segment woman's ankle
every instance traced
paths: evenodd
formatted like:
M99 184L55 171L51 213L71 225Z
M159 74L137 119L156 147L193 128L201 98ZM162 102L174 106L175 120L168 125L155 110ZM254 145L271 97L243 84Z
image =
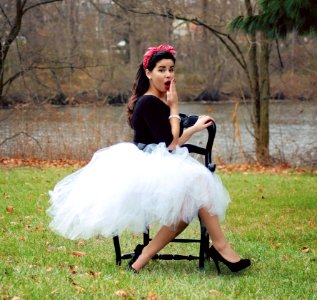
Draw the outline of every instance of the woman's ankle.
M234 250L230 245L229 243L218 243L218 244L213 242L213 245L216 250L226 259L231 262L236 262L240 260L240 257Z
M212 244L217 251L220 252L224 251L225 250L229 247L231 246L227 243L229 242L223 241L212 241Z

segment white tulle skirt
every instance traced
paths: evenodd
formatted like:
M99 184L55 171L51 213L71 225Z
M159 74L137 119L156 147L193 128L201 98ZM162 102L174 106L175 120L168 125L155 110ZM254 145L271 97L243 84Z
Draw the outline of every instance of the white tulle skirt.
M178 148L171 153L167 149L165 144L148 145L145 150L139 150L133 143L121 143L100 150L95 153L92 159L85 167L66 177L55 186L54 190L49 192L51 205L47 211L52 218L50 228L59 234L70 239L87 239L97 235L108 237L118 235L126 229L135 232L146 232L147 225L155 223L171 226L175 225L181 220L188 223L197 215L200 208L205 207L211 215L218 215L220 220L224 219L227 206L230 201L229 195L216 174L212 173L202 164L190 156L186 148Z

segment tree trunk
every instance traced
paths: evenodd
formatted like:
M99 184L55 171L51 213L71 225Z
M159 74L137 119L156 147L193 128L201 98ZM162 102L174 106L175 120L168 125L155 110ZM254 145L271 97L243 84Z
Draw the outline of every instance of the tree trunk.
M253 101L253 109L254 117L253 121L254 127L255 145L256 155L256 159L261 162L261 134L260 136L261 128L261 98L259 82L259 70L257 58L257 42L256 33L251 33L253 34L249 34L250 44L251 42L249 53L249 63L251 82L251 93ZM248 16L253 16L252 6L250 1L246 0L245 3L247 11Z
M0 40L0 106L4 105L3 104L4 99L3 98L3 87L4 75L3 77L4 73L4 65L3 58L1 38Z
M260 84L261 88L260 97L261 101L260 112L260 122L259 143L257 155L258 159L261 163L269 163L269 107L270 91L269 68L269 42L266 34L262 32L261 35L261 39L260 46L261 44L260 65Z
M5 61L9 50L11 45L18 35L20 31L21 27L23 12L23 6L21 2L21 0L16 0L16 14L14 19L14 23L10 24L11 26L11 30L10 28L9 34L2 39L2 36L0 39L1 46L0 51L0 103L3 104L4 100L3 96L4 84Z

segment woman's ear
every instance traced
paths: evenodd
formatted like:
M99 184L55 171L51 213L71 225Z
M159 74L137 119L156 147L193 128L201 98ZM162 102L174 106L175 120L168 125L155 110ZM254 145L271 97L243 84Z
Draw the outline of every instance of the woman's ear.
M148 79L151 80L151 72L147 69L146 68L145 72Z

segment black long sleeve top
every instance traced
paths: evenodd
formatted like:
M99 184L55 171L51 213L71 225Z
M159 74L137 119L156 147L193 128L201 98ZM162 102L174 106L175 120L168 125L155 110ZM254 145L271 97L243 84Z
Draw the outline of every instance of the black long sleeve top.
M131 123L134 130L134 142L137 143L150 144L154 143L157 144L163 142L168 146L172 142L173 138L170 122L169 123L170 108L159 99L157 97L150 95L145 95L140 97L137 101L135 105Z

